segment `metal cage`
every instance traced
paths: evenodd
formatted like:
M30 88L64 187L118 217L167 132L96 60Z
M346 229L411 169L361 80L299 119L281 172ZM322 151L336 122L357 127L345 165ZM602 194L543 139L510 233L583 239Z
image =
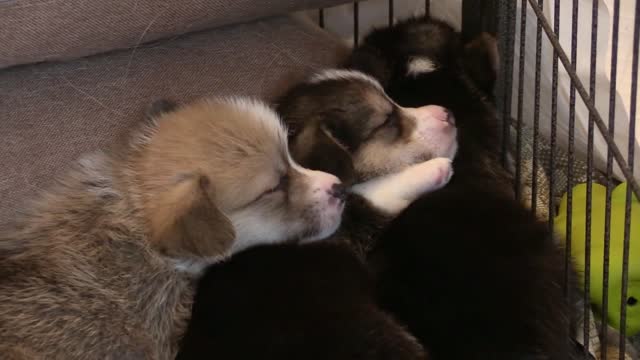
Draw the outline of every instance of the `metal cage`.
M600 0L592 0L591 17L589 84L585 84L576 72L578 33L581 29L578 19L580 0L572 0L571 14L561 14L561 0L548 0L554 15L551 20L543 12L544 0L462 0L461 28L463 38L469 38L481 32L497 34L501 65L495 92L496 105L503 127L502 142L505 164L509 147L515 146L515 174L516 194L520 195L523 135L533 136L533 179L531 189L532 210L539 208L535 200L540 193L536 181L536 168L543 166L556 170L560 165L555 163L555 156L550 156L546 165L537 160L540 139L541 89L541 62L543 41L550 43L552 50L552 77L549 132L545 135L552 155L558 147L557 121L568 122L567 154L568 160L560 170L566 174L566 277L568 278L572 247L572 233L573 205L572 186L577 175L575 164L578 158L575 137L576 106L581 102L588 110L588 129L586 149L581 149L586 155L586 200L584 278L584 304L590 304L591 266L593 259L591 252L592 201L594 164L594 137L597 130L607 144L606 169L602 169L606 188L604 219L604 238L602 308L608 307L611 228L611 198L614 185L613 166L617 163L627 183L624 216L624 239L623 243L619 349L621 360L625 359L627 307L633 305L627 296L631 227L640 232L640 224L631 222L632 194L640 199L640 186L634 176L634 155L638 93L638 65L640 49L640 0L635 1L633 19L633 31L628 145L625 149L617 145L613 138L616 121L616 92L618 73L618 55L621 0L613 0L610 83L608 114L600 113L595 105L596 93L596 62L603 59L598 57L598 4ZM534 108L532 134L523 134L523 114L525 53L535 51ZM568 119L558 118L559 72L563 68L570 78ZM585 359L589 357L589 345L593 330L590 324L591 311L589 306L585 306L581 318L582 341L585 351ZM531 46L524 35L527 22L527 11L534 11L536 24L535 47ZM353 2L353 41L356 46L362 34L359 8L362 2ZM562 21L571 21L571 39L569 49L565 49L559 40ZM553 194L549 194L548 213L549 227L553 229L557 206ZM393 0L388 0L385 8L390 26L394 22L396 5ZM607 314L604 310L599 332L601 337L607 338ZM317 21L321 27L325 27L325 9L319 9ZM548 177L550 193L555 188L554 171ZM431 1L425 0L424 13L430 14ZM515 138L510 130L510 126L516 127ZM598 358L607 359L606 350Z
M626 313L629 299L627 295L628 283L632 193L640 197L638 182L633 176L637 101L638 57L640 41L640 1L636 1L633 37L633 51L630 108L629 113L629 140L627 149L620 149L613 140L613 130L616 124L616 90L618 45L620 10L620 0L614 1L611 52L611 79L609 95L609 112L606 116L598 111L595 106L597 49L598 0L592 1L591 16L591 39L590 78L588 91L576 72L578 36L578 1L573 0L571 18L571 47L569 56L560 43L559 38L561 19L559 0L553 0L554 17L551 22L542 12L543 0L522 0L519 14L516 10L517 1L502 0L496 5L502 64L499 85L497 91L497 105L503 119L510 119L513 113L511 96L517 96L516 115L517 133L516 140L516 187L518 184L522 127L523 79L526 37L521 35L516 45L516 22L520 23L519 33L523 34L526 24L526 9L531 8L536 16L536 37L534 139L534 164L538 132L540 108L540 63L543 34L553 47L553 60L550 146L553 152L557 142L556 134L558 115L558 74L560 63L571 78L569 93L570 103L568 123L569 129L567 178L572 179L575 175L574 163L576 156L574 140L577 94L589 111L588 127L586 190L584 281L584 304L590 304L589 294L591 283L591 242L593 174L593 146L596 127L607 143L606 189L602 297L602 308L608 307L611 228L611 197L614 184L612 172L614 160L622 171L627 182L624 228L622 283L620 309L620 331L619 344L620 360L625 359L626 339ZM571 257L573 205L571 180L567 184L566 264ZM585 305L582 317L583 344L585 348L585 359L589 351L590 329L589 325L590 309ZM549 225L553 229L555 206L551 195L549 206ZM603 311L600 332L604 338L607 334L607 312ZM515 46L519 46L518 73L514 74ZM505 128L503 135L503 149L508 149L509 133ZM514 75L518 83L517 91L513 93ZM608 354L605 350L599 358L606 359ZM555 168L553 155L549 168ZM549 181L553 183L554 177L551 171ZM627 151L626 161L621 151ZM537 184L533 181L533 194ZM640 224L632 224L637 228Z

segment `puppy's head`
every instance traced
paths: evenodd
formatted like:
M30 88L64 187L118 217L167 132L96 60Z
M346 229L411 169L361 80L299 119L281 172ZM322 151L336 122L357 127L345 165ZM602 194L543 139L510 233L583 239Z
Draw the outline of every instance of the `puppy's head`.
M470 166L486 167L484 161L488 157L498 157L500 152L500 125L491 100L499 62L496 38L486 34L482 34L465 43L460 34L444 22L426 17L406 19L389 28L375 30L364 38L360 46L353 51L349 64L353 68L362 71L383 82L388 95L402 106L415 107L426 105L440 105L450 110L456 118L459 146L455 163L457 179L461 179L461 169Z
M233 98L215 100L211 99L163 112L155 118L152 125L132 140L137 152L134 161L129 163L129 170L135 173L137 187L136 194L150 226L152 243L156 248L170 256L182 259L192 257L221 257L255 244L294 240L311 240L328 236L338 227L343 209L343 194L339 180L332 175L302 168L291 159L288 150L286 133L277 115L262 102L246 99Z
M315 76L309 81L291 90L280 102L278 110L294 132L290 144L294 158L306 167L333 173L346 182L357 182L399 171L411 165L437 157L454 158L457 147L455 122L453 116L445 108L434 106L411 108L401 107L389 98L376 80L360 72L341 70L329 70Z
M463 42L461 35L445 22L427 17L409 18L391 27L375 30L366 36L359 47L354 50L348 62L348 66L371 75L382 83L386 89L398 78L414 78L441 72L465 73L473 82L475 86L487 96L492 94L498 69L499 58L496 38L485 32L467 42Z

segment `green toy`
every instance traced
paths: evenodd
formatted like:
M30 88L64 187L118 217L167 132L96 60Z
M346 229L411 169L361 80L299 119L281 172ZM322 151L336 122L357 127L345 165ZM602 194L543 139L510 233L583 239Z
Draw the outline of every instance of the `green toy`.
M620 316L623 256L624 226L626 195L626 182L616 187L612 192L611 215L610 251L608 305L606 310L602 310L603 278L604 233L606 194L606 188L598 184L593 184L592 193L590 297L592 303L598 312L606 311L609 324L619 330L620 326ZM632 195L631 224L629 259L629 269L627 305L626 332L629 337L640 332L640 203L636 197ZM578 184L573 190L571 251L574 263L579 273L580 281L584 284L586 203L586 184ZM561 202L558 215L555 219L555 229L564 242L566 234L567 208L567 196L566 193Z

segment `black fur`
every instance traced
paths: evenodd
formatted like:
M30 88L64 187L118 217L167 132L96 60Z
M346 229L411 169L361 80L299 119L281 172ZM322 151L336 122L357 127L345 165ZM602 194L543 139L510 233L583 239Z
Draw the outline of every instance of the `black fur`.
M435 359L572 359L574 347L569 329L572 303L565 300L563 286L575 287L572 273L565 283L564 250L555 244L547 225L536 220L530 211L514 200L512 178L500 167L497 121L493 108L483 90L492 87L492 77L479 77L483 72L468 68L482 63L464 60L466 55L484 53L466 51L457 33L444 23L424 18L407 20L391 28L373 31L354 52L350 65L381 80L390 96L402 106L442 105L454 113L459 131L459 151L454 162L455 176L445 188L425 196L413 204L386 229L372 257L381 268L379 288L384 307L404 322ZM437 66L437 71L417 76L407 76L406 65L413 56L429 56Z
M365 38L362 45L353 52L349 64L351 68L364 72L381 81L390 97L399 104L406 107L418 107L426 105L440 105L451 110L456 118L459 146L454 165L455 173L463 172L452 180L456 182L468 180L475 185L477 181L485 181L487 186L503 191L510 191L511 178L499 163L500 147L498 126L494 108L485 92L479 89L491 86L491 82L478 84L483 79L473 79L468 74L464 47L460 40L460 35L444 22L422 18L413 18L397 24L393 27L374 31ZM415 77L406 75L408 60L419 56L428 57L437 67L437 71ZM474 73L494 73L493 69L487 67L481 71L474 69ZM477 173L482 173L482 177L476 179ZM474 176L465 176L466 171Z
M193 316L176 359L261 359L352 360L365 359L411 360L426 359L421 346L390 317L381 311L375 303L373 287L366 267L356 259L350 251L336 244L317 243L306 245L279 245L255 247L238 254L228 261L210 267L200 281L193 309Z

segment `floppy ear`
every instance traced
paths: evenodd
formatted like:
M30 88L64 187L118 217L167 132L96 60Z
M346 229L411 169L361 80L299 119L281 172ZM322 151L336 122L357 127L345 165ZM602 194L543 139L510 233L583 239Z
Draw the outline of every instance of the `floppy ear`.
M168 256L177 258L194 257L218 257L226 254L235 239L235 232L230 220L215 206L211 186L208 177L201 176L189 176L182 179L164 193L157 195L150 213L150 221L152 232L152 245L159 251Z
M326 172L332 174L340 179L344 184L349 185L355 182L355 171L351 156L345 147L337 141L326 128L322 126L316 130L310 150L299 161L301 165L307 168Z
M171 112L177 109L179 105L175 101L168 99L160 99L153 102L145 111L145 115L147 119L153 119L165 113Z
M489 96L493 95L494 86L499 68L499 56L496 38L487 33L482 33L465 45L463 56L463 66L466 72L471 78L479 89Z

